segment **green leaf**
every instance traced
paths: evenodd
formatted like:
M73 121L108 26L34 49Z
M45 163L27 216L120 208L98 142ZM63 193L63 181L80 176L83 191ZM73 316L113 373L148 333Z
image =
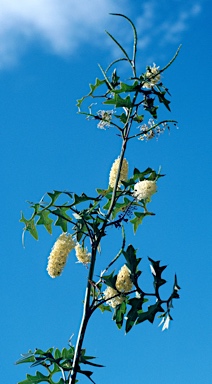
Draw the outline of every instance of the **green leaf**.
M131 201L127 198L125 196L123 203L116 203L114 209L112 213L112 218L115 218L116 217L117 213L126 211L127 208L131 205Z
M58 191L54 190L56 191L53 191L53 193L49 192L47 194L50 198L51 200L51 204L50 202L49 206L52 206L56 201L61 194L63 192Z
M157 303L148 307L148 311L144 312L139 314L137 320L136 319L136 324L139 324L147 320L151 323L155 322L154 321L155 315L159 312L164 312L164 310L161 306L159 302L157 302Z
M59 349L57 348L56 347L54 354L55 359L59 359L61 357L61 353Z
M19 384L35 384L43 382L46 382L51 383L49 376L46 376L41 373L37 371L36 374L36 376L34 376L27 374L27 379L23 381L18 383Z
M101 305L98 306L98 307L101 311L102 313L106 311L112 312L111 311L111 307L108 305L101 304Z
M157 119L157 112L158 106L154 106L154 98L146 97L144 103L143 101L143 106L145 110L149 112L153 117L155 119Z
M106 31L106 32L111 39L115 42L123 53L127 60L130 62L130 59L127 53L123 47L121 45L110 33Z
M133 119L135 121L138 123L141 123L144 119L144 115L135 115Z
M92 200L96 200L96 198L89 197L84 193L82 193L81 196L79 196L76 194L74 194L74 200L73 205L76 205L86 201Z
M116 105L114 106L118 108L121 107L125 107L129 109L133 107L133 103L131 101L130 96L128 96L125 98L124 99L122 98L117 94L116 95L115 93L114 98L108 99L107 101L103 102L103 104L110 105Z
M116 307L114 313L113 320L116 321L116 325L120 330L123 324L124 316L126 312L127 306L126 307L126 303L124 300L121 304Z
M109 193L113 190L112 189L110 186L108 189L101 189L97 188L96 190L98 194L103 196L105 197L110 196L111 198L111 193Z
M82 98L77 100L77 102L76 106L78 107L79 111L80 111L81 106L83 102L85 99L86 98L93 95L93 94L97 88L105 83L105 80L101 80L97 78L96 77L96 81L94 85L90 84L89 83L90 89L89 95L88 93L87 95L82 97Z
M142 310L142 306L144 302L143 298L133 298L128 301L128 304L132 306L132 307L127 314L126 328L125 329L126 333L128 333L134 325L136 320L137 320L139 312L140 311Z
M58 218L56 222L55 221L55 226L60 226L62 228L63 232L67 232L67 227L68 229L67 223L71 221L71 219L66 213L66 211L70 208L66 207L60 207L62 208L58 208L52 212L54 214L59 217Z
M72 359L74 356L74 347L70 347L70 349L63 348L61 352L61 356L66 359Z
M39 225L44 225L46 229L48 232L48 233L52 234L52 226L53 220L50 218L49 217L50 212L45 210L41 210L43 211L40 211L37 215L40 217L36 224Z
M162 279L162 273L166 268L168 266L160 266L160 261L155 261L152 259L148 257L148 258L151 263L152 269L151 267L152 274L154 278L154 285L155 289L156 287L158 288L167 282L165 281L167 280Z
M119 81L120 77L117 75L117 71L115 68L112 74L112 79L111 83L113 87L114 88L119 85ZM105 74L107 71L106 69Z
M30 363L35 361L35 357L32 351L30 350L28 353L24 354L22 354L20 359L16 361L15 365L16 363L16 365L24 363Z
M135 274L137 269L137 267L139 263L141 260L140 258L136 258L136 252L135 248L131 245L129 245L126 251L122 251L125 258L127 262L126 264L127 266L130 270L132 274Z
M146 215L146 213L136 212L134 212L135 217L131 220L129 221L133 224L133 228L134 234L135 234L140 224L142 223L143 219Z
M24 217L23 212L21 216L20 222L22 222L26 225L25 226L24 230L26 231L29 231L32 236L37 240L38 240L38 234L35 224L33 215L31 218L31 219L28 220Z
M127 117L125 113L120 114L122 115L113 115L117 118L124 124L127 122Z
M132 84L134 85L129 85L125 83L121 82L120 83L120 88L116 90L114 90L114 93L120 93L135 92L138 88L138 83L139 85L138 81L136 81Z
M153 171L153 169L149 167L145 170L146 171L141 172L136 168L134 168L133 177L133 179L136 181L138 178L140 182L141 181L145 179L145 175L146 176L152 173Z
M88 96L94 95L93 94L98 87L104 84L105 84L105 80L101 80L97 78L96 79L95 83L94 85L90 84L89 83L90 89L90 94L89 92Z
M107 286L112 287L114 289L116 289L115 282L116 284L117 275L114 276L114 270L110 275L106 275L105 277L105 274L102 278Z

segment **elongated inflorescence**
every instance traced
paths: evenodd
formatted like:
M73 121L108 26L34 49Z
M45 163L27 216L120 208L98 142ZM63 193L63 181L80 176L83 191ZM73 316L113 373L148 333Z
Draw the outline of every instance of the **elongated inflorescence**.
M49 256L47 270L49 275L53 278L60 276L66 263L69 254L71 250L75 247L76 243L73 238L72 235L66 233L62 233L56 241Z
M109 178L109 186L113 188L115 186L116 178L117 178L118 170L120 162L120 158L118 157L114 162L111 168ZM126 159L123 159L120 175L118 183L118 187L122 186L121 185L121 181L123 180L123 181L127 180L128 176L128 163Z

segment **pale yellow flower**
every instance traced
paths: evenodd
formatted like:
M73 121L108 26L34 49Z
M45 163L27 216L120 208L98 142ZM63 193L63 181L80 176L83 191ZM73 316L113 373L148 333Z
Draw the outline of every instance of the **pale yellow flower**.
M111 307L114 308L118 305L120 305L124 300L124 296L122 296L118 295L118 292L113 288L108 286L104 292L104 298ZM115 296L117 297L114 297ZM109 299L111 300L108 300Z
M65 265L69 254L72 249L74 248L76 243L73 239L72 235L66 233L62 233L56 241L49 256L47 270L49 275L53 278L60 276Z
M118 291L123 292L129 292L132 288L133 284L130 277L131 272L130 272L129 268L125 265L124 265L119 272L117 276L116 284L115 284Z
M134 186L134 191L133 195L137 200L141 200L149 198L157 191L156 181L145 180L137 182Z
M130 278L130 271L126 265L124 265L119 272L117 276L116 285L117 290L111 287L107 287L105 291L103 292L104 296L104 298L111 307L114 308L118 305L120 305L125 299L124 293L125 293L129 292L132 288L133 284ZM121 294L118 293L121 292Z
M87 248L83 248L78 242L76 246L75 245L76 256L79 262L84 263L82 264L86 264L90 263L91 257L91 253L88 253L88 252Z
M120 158L117 158L114 162L110 171L109 180L109 186L113 188L115 184L117 176L119 166L120 162ZM127 180L128 176L128 163L126 159L123 159L120 175L118 183L118 187L120 187L122 179L123 181Z
M154 63L152 68L151 66L147 67L147 72L146 70L145 77L146 81L143 84L143 88L150 88L157 84L160 80L161 78L159 70L159 67L156 67L156 64Z

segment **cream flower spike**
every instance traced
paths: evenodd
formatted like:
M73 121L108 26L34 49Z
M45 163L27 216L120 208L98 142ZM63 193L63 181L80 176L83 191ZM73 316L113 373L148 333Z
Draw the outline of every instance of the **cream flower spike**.
M49 256L48 261L47 271L50 276L50 277L54 278L60 276L62 272L67 261L68 256L71 251L75 247L76 243L73 238L72 235L66 233L62 233L56 241Z
M117 158L114 162L111 168L109 178L109 186L113 188L115 185L117 175L120 162L120 158ZM122 186L121 185L121 180L127 180L128 176L128 163L126 159L123 159L122 168L121 167L120 177L118 183L118 187Z

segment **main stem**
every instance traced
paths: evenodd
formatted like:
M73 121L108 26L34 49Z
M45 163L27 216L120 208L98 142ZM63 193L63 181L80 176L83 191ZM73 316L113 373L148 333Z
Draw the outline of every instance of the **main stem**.
M79 366L80 359L82 347L88 323L91 316L93 312L91 309L90 304L91 282L92 282L96 258L97 249L105 230L110 216L116 203L116 193L118 185L121 170L126 149L129 134L131 126L131 122L129 122L129 119L131 111L128 111L128 117L123 138L122 146L120 156L120 161L116 181L114 187L110 206L107 213L106 217L99 234L97 238L94 233L94 239L91 239L92 247L92 253L87 285L85 295L83 313L77 341L75 351L69 384L75 384L77 373Z
M81 354L82 346L88 322L91 315L90 304L90 296L91 286L90 282L92 281L95 264L96 259L96 255L98 244L95 240L92 244L92 252L91 261L88 278L88 281L85 293L84 305L82 318L77 340L73 362L72 370L71 372L71 376L69 380L69 384L74 384L76 379L79 362Z

